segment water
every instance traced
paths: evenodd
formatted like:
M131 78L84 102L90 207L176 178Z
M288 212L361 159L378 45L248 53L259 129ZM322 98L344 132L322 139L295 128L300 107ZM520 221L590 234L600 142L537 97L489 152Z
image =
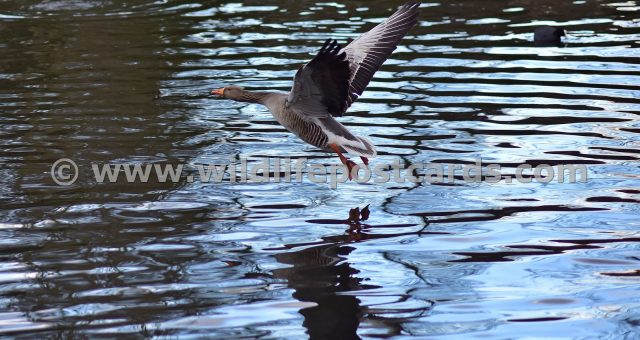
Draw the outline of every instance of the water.
M214 6L211 2L32 0L0 3L0 110L0 334L19 337L126 336L152 337L289 338L363 338L420 336L438 338L638 338L640 319L639 258L640 146L639 2L635 1L450 1L423 4L420 26L413 29L342 123L376 143L380 154L371 165L400 161L404 166L421 162L468 164L477 158L503 166L506 174L514 174L517 164L576 164L588 167L587 183L544 183L341 184L336 191L317 183L204 183L196 181L96 184L88 175L91 162L112 162L205 164L235 157L305 157L317 164L336 163L335 157L304 145L275 123L262 107L211 98L207 91L231 83L253 89L288 90L295 72L329 36L347 41L389 15L398 2L335 3L255 1ZM533 28L546 24L563 24L570 34L567 47L533 48L531 41ZM72 187L56 186L49 174L52 163L63 156L75 160L82 174ZM348 209L369 204L373 213L360 234L347 232Z

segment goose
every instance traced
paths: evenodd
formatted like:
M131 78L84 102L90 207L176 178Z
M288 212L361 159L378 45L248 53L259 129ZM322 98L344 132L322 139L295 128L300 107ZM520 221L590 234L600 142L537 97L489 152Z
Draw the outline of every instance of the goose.
M281 125L307 143L328 152L335 152L348 171L348 177L352 180L352 170L356 167L356 163L345 157L344 153L360 157L366 167L369 163L369 158L376 157L377 151L370 141L351 132L334 118L343 116L352 103L362 94L376 72L396 48L402 39L417 22L420 2L409 2L402 6L386 20L343 47L334 39L327 39L315 57L306 64L300 67L294 76L292 90L288 93L247 91L243 87L232 85L210 91L210 93L219 97L242 102L263 104Z

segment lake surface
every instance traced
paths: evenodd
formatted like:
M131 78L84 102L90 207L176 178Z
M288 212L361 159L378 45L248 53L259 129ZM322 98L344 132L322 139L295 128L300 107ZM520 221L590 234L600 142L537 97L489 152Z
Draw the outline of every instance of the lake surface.
M387 17L401 3L393 1L335 3L255 1L217 5L210 1L138 1L29 0L0 2L0 335L27 338L115 337L324 338L331 339L409 337L448 339L495 338L582 338L637 339L640 335L640 3L636 1L449 1L422 4L420 24L410 32L342 122L377 145L379 155L370 164L471 163L478 159L503 166L503 174L513 174L518 164L583 165L589 170L587 182L475 183L344 183L335 188L305 179L300 183L208 183L183 177L177 182L97 183L90 176L91 163L184 164L191 166L247 157L252 164L260 157L307 158L311 164L336 164L338 158L303 144L278 125L263 107L210 97L209 90L233 83L250 89L287 91L297 67L309 60L329 36L346 42ZM532 30L545 24L562 25L570 32L565 47L534 47ZM73 159L81 170L77 181L71 186L58 186L51 177L51 165L60 158ZM348 209L370 205L371 215L359 233L348 231Z

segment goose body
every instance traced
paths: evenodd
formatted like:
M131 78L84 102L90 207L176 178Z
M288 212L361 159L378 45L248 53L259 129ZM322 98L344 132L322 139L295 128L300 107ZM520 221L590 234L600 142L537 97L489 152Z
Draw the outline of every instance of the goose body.
M324 150L336 152L343 163L351 170L356 164L346 158L343 153L359 156L366 165L369 159L377 155L374 145L365 138L353 134L335 118L343 115L349 107L363 92L375 73L395 49L403 37L417 22L419 3L406 3L387 19L343 48L336 40L328 39L314 58L297 71L292 89L288 94L272 92L251 92L237 86L229 86L210 92L216 95L237 101L259 103L265 105L280 124L307 143Z

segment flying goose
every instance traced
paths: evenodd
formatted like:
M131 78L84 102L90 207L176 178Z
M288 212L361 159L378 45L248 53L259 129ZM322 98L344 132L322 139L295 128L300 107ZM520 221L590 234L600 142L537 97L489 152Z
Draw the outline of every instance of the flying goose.
M333 117L342 117L350 106L363 92L375 73L396 48L400 41L417 22L419 3L411 2L402 6L386 20L353 41L343 48L336 40L328 39L314 58L296 72L291 93L262 92L248 91L238 86L229 86L211 91L211 94L236 101L262 104L266 106L278 122L305 142L329 152L334 151L348 170L350 180L352 177L352 169L357 165L342 154L345 153L360 156L364 164L368 166L368 158L376 157L377 153L372 143L366 139L353 134Z

